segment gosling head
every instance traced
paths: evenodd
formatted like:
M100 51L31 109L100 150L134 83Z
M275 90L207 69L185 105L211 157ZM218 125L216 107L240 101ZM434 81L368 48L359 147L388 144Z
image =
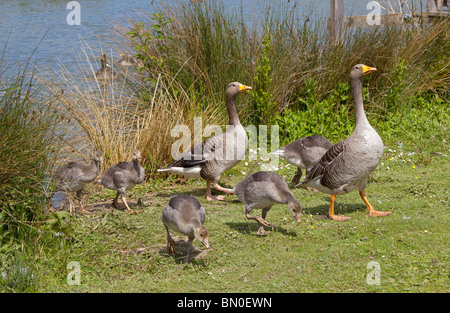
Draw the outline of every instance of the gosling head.
M141 152L138 150L134 150L132 156L132 161L139 161L139 163L142 159Z
M194 235L195 239L199 241L207 248L209 248L209 235L208 231L205 226L201 226L194 229Z
M103 164L104 160L103 153L100 151L96 151L92 159L94 163L99 164Z
M292 202L288 204L288 208L292 216L296 219L298 223L301 223L301 219L302 207L300 203L296 202Z

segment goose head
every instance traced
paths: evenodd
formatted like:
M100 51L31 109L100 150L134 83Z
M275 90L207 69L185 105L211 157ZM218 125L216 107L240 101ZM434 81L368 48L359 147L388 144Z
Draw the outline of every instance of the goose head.
M300 203L292 202L290 204L289 202L288 208L292 216L296 219L298 223L301 223L301 219L302 207Z
M139 163L142 159L141 152L138 150L134 150L132 156L132 161L139 161Z
M378 70L374 67L370 67L366 65L362 64L358 64L354 66L351 71L350 76L353 79L360 79L364 76L372 72Z
M201 226L194 229L194 237L199 241L207 248L209 248L209 235L208 231L205 226Z
M103 164L104 160L103 153L100 151L96 151L96 152L93 157L92 160L95 162L93 163L99 164Z
M252 87L244 85L238 82L233 82L229 84L228 85L226 89L226 96L229 97L233 97L240 93L245 91L247 90L251 90L252 88Z

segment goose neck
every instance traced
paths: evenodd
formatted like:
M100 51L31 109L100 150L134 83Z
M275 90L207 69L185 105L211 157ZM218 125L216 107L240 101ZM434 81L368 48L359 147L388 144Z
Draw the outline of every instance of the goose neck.
M351 80L351 85L354 103L355 109L355 129L360 127L368 123L367 117L366 117L363 104L362 89L362 84L361 79L356 78Z
M239 118L237 113L236 104L236 96L227 96L226 101L227 108L229 119L229 125L239 125L240 123Z

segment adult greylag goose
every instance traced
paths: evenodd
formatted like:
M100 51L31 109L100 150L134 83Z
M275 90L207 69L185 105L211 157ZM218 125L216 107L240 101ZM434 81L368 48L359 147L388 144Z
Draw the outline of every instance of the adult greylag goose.
M330 194L330 203L328 215L332 220L343 221L351 217L334 215L334 203L337 195L347 194L357 187L360 195L367 207L367 214L370 216L385 216L393 212L379 212L374 209L367 199L365 189L369 175L374 171L382 158L384 147L382 140L376 131L370 124L364 112L362 93L362 77L374 71L377 69L362 64L358 64L353 67L350 73L350 82L353 95L355 110L355 127L353 133L347 138L331 147L324 155L319 162L308 174L305 180L301 185L315 188L324 193Z
M125 195L127 190L132 189L136 185L143 183L145 176L145 169L140 165L141 153L139 150L134 150L131 162L120 162L109 168L100 178L97 182L101 184L105 187L112 190L116 190L117 194L112 203L112 208L118 208L118 198L120 197L126 208L127 212L132 213L138 213L135 211L131 210L126 201Z
M260 225L257 235L265 235L264 226L269 227L273 225L265 220L267 213L275 203L288 204L288 209L292 216L300 223L301 221L301 214L302 208L300 203L298 202L290 191L288 185L280 175L272 172L265 172L261 171L250 175L240 182L234 187L233 191L241 202L245 205L245 215L247 219L251 219L257 221ZM262 217L251 216L250 213L254 209L262 209Z
M172 197L167 204L164 208L161 217L167 233L167 246L169 254L176 253L176 249L175 242L171 236L169 229L188 236L188 240L186 248L186 256L185 261L189 261L189 256L193 240L195 239L199 241L207 248L209 248L209 234L207 228L203 224L205 220L205 210L201 205L197 198L191 196L184 195Z
M245 129L240 123L236 108L236 96L240 93L253 88L234 81L228 85L226 89L226 103L229 119L229 124L225 133L211 137L198 144L194 145L191 149L180 155L166 167L157 170L160 172L165 171L189 177L201 177L207 181L206 199L210 201L219 200L224 200L224 195L214 196L211 193L211 184L217 190L222 191L228 194L233 194L231 189L221 187L218 183L222 173L238 164L244 158L248 148L248 138Z
M101 68L95 73L95 77L100 80L112 80L116 75L116 74L113 70L109 64L107 60L107 57L105 53L102 53L101 60Z
M76 192L76 198L78 199L81 213L88 214L90 213L83 208L81 198L82 192L85 186L96 178L99 172L99 164L103 164L103 152L97 151L92 158L90 163L86 163L81 161L75 162L76 161L70 162L58 168L54 176L55 188L57 191L70 192ZM69 211L72 211L71 207Z
M291 181L294 185L298 184L302 175L302 169L306 169L306 175L308 175L309 171L318 163L327 150L334 145L327 139L318 135L312 135L294 141L289 144L284 146L272 153L282 158L290 164L295 166L298 168L297 172Z

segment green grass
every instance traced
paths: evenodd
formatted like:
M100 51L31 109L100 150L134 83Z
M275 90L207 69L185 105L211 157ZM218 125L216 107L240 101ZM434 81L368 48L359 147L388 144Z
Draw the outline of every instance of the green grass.
M209 203L204 199L205 185L204 181L192 179L184 183L175 183L174 179L152 182L135 188L129 195L130 202L135 204L140 197L143 201L142 212L133 216L118 210L77 217L73 222L73 240L60 239L61 246L39 257L36 273L39 282L33 291L42 292L309 292L446 292L450 291L449 272L449 216L448 205L450 196L448 158L441 155L406 148L388 147L381 163L372 176L366 189L369 200L377 210L394 211L389 217L370 218L365 213L365 206L356 191L338 198L336 213L351 216L351 220L341 223L322 218L328 209L328 195L293 188L294 194L303 206L302 224L297 224L283 205L276 205L269 211L267 219L275 225L267 237L256 237L258 225L245 219L242 204L237 201L235 196L227 196L225 202ZM209 230L212 248L206 249L195 241L197 256L189 263L181 263L183 255L169 256L166 250L165 230L160 219L162 209L172 195L189 194L198 197L208 212L205 224ZM224 185L232 186L244 177L241 172L256 172L260 165L253 163L247 166L242 162L221 179ZM69 261L79 261L81 270L81 284L70 286L66 281L69 271L66 267ZM381 285L367 285L366 278L369 272L366 265L371 261L379 262L381 269ZM114 194L103 191L91 194L90 200L93 204L111 200ZM282 162L278 172L290 180L294 173L294 168ZM447 153L445 144L437 152ZM429 156L424 164L422 153ZM98 207L109 207L109 202Z
M34 78L33 72L26 68L10 72L0 69L6 79L0 86L0 147L0 291L13 292L436 292L449 292L449 161L449 96L448 20L405 31L396 27L379 28L376 32L348 33L344 45L335 45L325 40L324 25L292 24L293 12L267 11L261 28L244 24L238 17L226 17L218 5L201 4L166 11L134 23L135 31L122 24L117 25L123 40L120 50L136 53L145 65L138 74L94 91L84 90L91 74L80 66L85 79L76 74L49 82ZM275 226L267 237L255 236L258 225L245 219L243 205L230 195L222 203L207 203L204 198L206 183L200 179L180 183L178 177L156 173L156 169L167 164L173 139L168 135L175 124L192 125L194 117L203 116L203 124L223 124L227 120L223 89L228 82L237 80L254 87L254 96L241 96L238 108L241 121L248 126L255 112L269 108L271 113L257 118L268 125L280 124L281 145L313 133L321 134L336 142L345 138L353 129L353 105L347 80L350 67L361 61L380 69L365 81L363 95L368 118L388 147L381 163L370 179L366 192L377 210L395 212L388 217L370 218L365 215L365 207L356 191L338 198L336 213L351 216L351 220L341 223L322 218L328 209L328 195L293 188L294 194L304 207L303 222L297 225L283 205L273 206L267 217ZM86 189L85 203L97 211L94 215L70 217L66 211L45 215L47 184L52 170L67 157L79 157L94 147L107 152L111 164L123 159L131 146L143 150L149 181L128 193L129 203L142 209L138 215L106 210L115 194L91 183ZM183 255L169 256L166 251L165 230L160 219L161 212L171 195L190 194L198 197L206 208L212 248L206 249L196 242L197 254L191 263L182 263ZM248 175L260 169L260 165L251 160L247 166L244 161L221 178L221 184L231 187ZM380 262L381 285L367 285L367 264L372 261ZM72 261L80 263L81 285L69 285L66 281L72 270L67 265ZM279 173L289 181L296 170L283 163ZM158 83L158 88L149 91L147 80ZM87 134L73 133L74 128Z

